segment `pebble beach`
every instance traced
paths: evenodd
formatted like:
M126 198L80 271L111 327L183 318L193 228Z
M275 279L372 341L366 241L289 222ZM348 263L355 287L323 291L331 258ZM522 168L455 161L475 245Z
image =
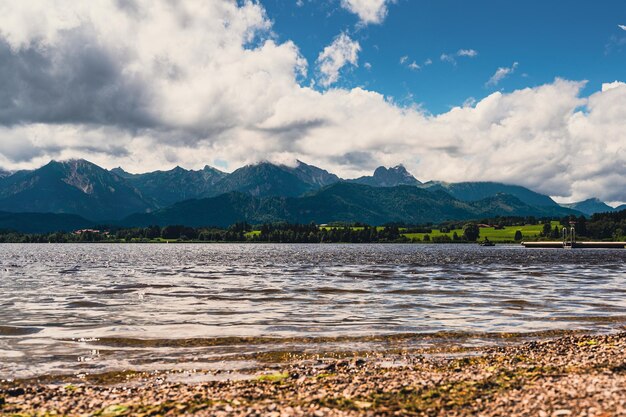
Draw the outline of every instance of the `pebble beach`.
M130 370L99 375L79 376L46 376L35 379L0 382L0 416L180 416L461 416L626 416L626 332L605 335L567 335L553 339L484 347L465 352L447 351L432 353L421 351L362 353L340 357L295 358L278 363L264 365L246 374L225 370L213 371L194 370L193 377L172 372L134 372Z

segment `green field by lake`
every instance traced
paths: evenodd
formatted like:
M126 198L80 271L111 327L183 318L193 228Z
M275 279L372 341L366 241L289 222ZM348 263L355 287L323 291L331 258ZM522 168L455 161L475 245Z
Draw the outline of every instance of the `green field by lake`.
M481 241L487 238L494 242L514 242L515 233L519 230L522 234L524 240L533 240L539 236L543 228L543 224L537 224L533 225L513 226L506 226L500 230L493 227L481 227L479 241ZM402 233L403 236L409 239L423 241L425 235L429 235L431 239L442 236L448 236L451 240L455 232L459 237L463 236L463 229L453 229L448 232L443 232L439 229L433 228L431 233ZM260 235L261 231L257 230L246 232L246 237L250 238L256 236ZM329 226L325 225L318 227L322 230L341 229L341 226ZM361 230L365 227L359 226L353 226L349 229L356 230ZM552 221L553 228L559 224L559 221ZM381 230L385 228L382 226L377 226L376 229ZM406 229L400 228L401 232Z
M485 237L494 242L510 242L514 241L514 237L517 230L522 232L523 239L533 239L538 237L543 228L543 224L539 224L535 225L513 226L507 226L502 229L496 229L493 227L480 228L480 232L479 241L484 239ZM458 237L463 235L463 229L453 229L447 233L443 233L438 229L433 229L431 233L428 234L431 238L446 235L451 238L456 231ZM403 235L410 239L417 239L422 240L427 233L407 233ZM558 220L552 222L552 227L559 224Z

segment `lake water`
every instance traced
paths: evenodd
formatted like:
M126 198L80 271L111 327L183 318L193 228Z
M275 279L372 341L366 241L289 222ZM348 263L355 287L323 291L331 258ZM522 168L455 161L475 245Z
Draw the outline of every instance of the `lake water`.
M0 245L0 379L27 377L51 373L99 372L123 369L160 369L170 367L207 369L227 361L244 363L256 353L274 349L362 349L388 347L397 342L366 338L373 335L412 335L396 343L428 344L447 343L452 336L473 344L505 332L529 333L556 330L615 331L626 324L626 250L532 250L510 245L485 248L475 245L278 245L267 244L73 245ZM276 337L274 342L252 337Z

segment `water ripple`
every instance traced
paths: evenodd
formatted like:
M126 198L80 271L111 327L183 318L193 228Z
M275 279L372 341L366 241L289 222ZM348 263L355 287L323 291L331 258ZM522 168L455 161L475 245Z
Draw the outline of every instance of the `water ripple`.
M186 245L16 245L1 245L0 266L0 378L31 375L62 370L110 369L165 359L163 351L116 348L99 350L89 340L112 337L133 340L181 340L270 337L274 340L368 337L383 335L458 333L480 336L491 333L610 330L626 324L626 251L600 250L530 250L509 246L490 248L466 245ZM197 354L175 349L167 354L167 362ZM219 355L236 355L240 347L224 349Z

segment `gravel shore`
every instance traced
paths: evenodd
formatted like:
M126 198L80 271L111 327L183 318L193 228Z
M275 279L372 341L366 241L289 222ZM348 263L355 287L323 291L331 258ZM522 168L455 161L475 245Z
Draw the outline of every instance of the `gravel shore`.
M0 416L179 416L395 416L399 415L420 416L626 416L626 332L612 335L568 336L552 340L535 341L514 345L481 348L467 354L447 353L433 355L422 352L384 353L335 359L298 359L262 369L251 375L224 373L197 373L198 378L177 379L175 374L126 372L81 378L76 382L67 379L61 382L50 377L27 381L0 382Z

